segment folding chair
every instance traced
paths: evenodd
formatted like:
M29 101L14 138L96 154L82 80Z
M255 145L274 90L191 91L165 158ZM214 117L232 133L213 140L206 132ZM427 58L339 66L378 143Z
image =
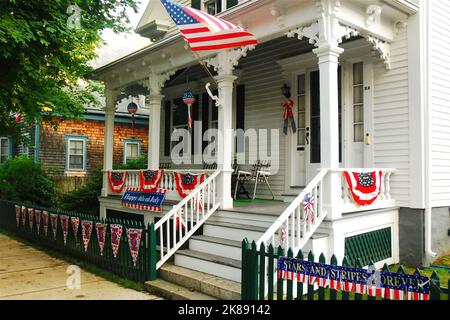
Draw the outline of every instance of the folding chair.
M164 163L160 163L160 169L167 169L167 170L171 169L172 163L170 162L162 162Z
M271 162L269 161L262 162L258 160L253 166L251 172L239 170L238 171L236 182L234 198L236 198L237 190L239 184L243 184L246 182L254 182L254 187L252 200L255 199L257 187L259 182L265 182L267 185L272 196L272 199L275 199L274 195L269 183L268 178L272 175L270 171L271 166Z
M206 170L216 170L217 168L217 163L207 164L208 163L203 163L203 169Z

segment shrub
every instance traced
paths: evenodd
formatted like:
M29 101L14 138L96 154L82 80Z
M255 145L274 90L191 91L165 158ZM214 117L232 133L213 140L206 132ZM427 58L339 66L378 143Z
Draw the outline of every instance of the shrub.
M66 193L59 196L58 202L58 206L63 209L66 210L78 212L83 212L92 214L99 215L99 203L98 198L101 194L102 184L102 170L96 170L90 175L86 184L77 190Z
M49 179L42 169L42 167L31 159L25 156L21 156L7 161L6 163L0 166L0 197L8 200L20 202L27 202L33 204L47 207L52 206L55 198L56 192L55 184Z
M138 158L134 160L128 160L126 164L117 165L115 169L120 170L140 170L147 169L148 164L148 160L147 155L143 154Z

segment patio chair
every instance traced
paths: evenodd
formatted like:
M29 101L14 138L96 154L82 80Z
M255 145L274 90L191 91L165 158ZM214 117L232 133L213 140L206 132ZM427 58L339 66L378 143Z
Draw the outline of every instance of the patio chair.
M210 164L204 163L203 164L203 169L206 170L216 170L217 168L217 164L215 163Z
M271 161L261 161L257 160L253 166L251 172L240 170L237 171L236 183L235 187L234 198L235 200L237 194L238 186L247 182L253 182L254 186L252 200L256 199L255 198L258 184L263 182L266 183L272 196L272 199L275 199L274 195L269 183L269 177L272 175L270 171L271 165Z

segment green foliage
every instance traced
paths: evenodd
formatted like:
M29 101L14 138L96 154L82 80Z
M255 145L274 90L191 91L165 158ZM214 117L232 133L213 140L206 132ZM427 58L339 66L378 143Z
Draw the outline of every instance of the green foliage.
M129 160L128 159L127 164L123 164L116 166L115 170L140 170L147 169L148 165L148 158L146 154L142 154L140 157L134 160Z
M51 111L62 116L75 117L81 115L86 106L99 104L92 93L99 89L97 84L84 80L84 76L93 70L87 63L96 57L96 50L102 43L101 34L102 30L111 29L118 33L127 29L125 25L129 23L127 12L128 8L136 11L136 0L42 0L38 1L20 0L0 0L0 69L2 73L0 80L0 131L11 132L19 129L11 114L15 112L23 115L26 122L30 123L36 119L40 119L42 111ZM72 5L78 6L79 10L69 10ZM79 17L79 28L75 20Z
M55 185L46 175L39 164L33 163L35 162L27 157L18 157L8 161L4 164L0 166L0 197L8 200L22 202L27 202L38 205L45 206L52 206L56 191Z
M98 198L101 194L102 184L102 174L101 170L95 170L90 176L88 180L85 185L78 190L63 194L58 197L58 207L62 209L71 211L80 212L91 213L89 214L99 215L99 203Z

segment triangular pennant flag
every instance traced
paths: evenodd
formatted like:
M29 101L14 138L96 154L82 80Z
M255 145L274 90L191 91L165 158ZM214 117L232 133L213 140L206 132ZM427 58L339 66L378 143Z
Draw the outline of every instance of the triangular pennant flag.
M65 244L66 246L67 240L68 231L69 217L65 215L61 215L60 217L61 225L63 233L64 246Z
M80 222L80 219L77 217L71 217L71 223L74 234L75 240L78 241L77 239L77 235Z
M130 249L130 252L132 257L133 265L136 266L138 258L141 239L142 233L142 229L131 228L126 230Z
M35 210L35 218L37 233L39 236L40 232L41 216L41 211L39 210Z
M43 223L44 229L44 233L46 237L48 233L49 219L49 213L47 211L43 211L42 214Z
M26 218L27 208L24 206L22 206L21 210L21 214L22 226L24 227L26 223Z
M17 226L18 228L20 223L20 219L21 207L19 205L15 205L16 218Z
M90 240L91 235L93 226L93 222L91 221L84 221L84 219L81 223L82 227L82 236L85 252L87 252L88 247Z
M50 214L50 220L53 233L54 237L54 240L56 240L57 231L58 215L56 214Z
M33 228L34 216L34 209L32 208L28 208L29 221L29 225L31 232Z
M119 249L121 236L123 231L123 229L122 225L118 224L112 224L110 225L111 235L111 245L113 253L114 258L117 258Z
M107 224L97 223L96 224L96 229L98 242L101 256L103 256L103 254L105 243L107 227Z

